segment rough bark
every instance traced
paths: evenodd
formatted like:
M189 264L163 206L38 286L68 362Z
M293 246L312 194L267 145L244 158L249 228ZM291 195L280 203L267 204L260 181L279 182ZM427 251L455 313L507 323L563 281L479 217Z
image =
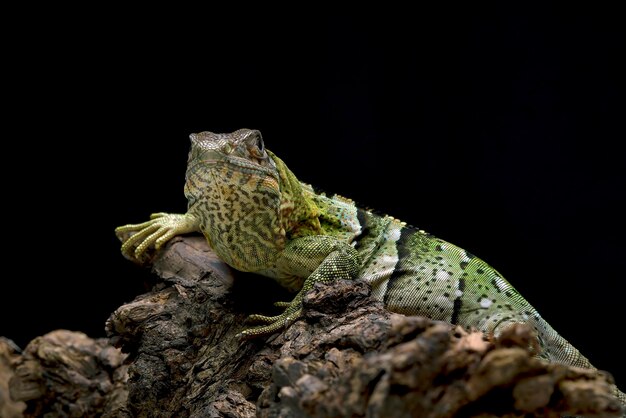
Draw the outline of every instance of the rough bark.
M7 418L17 418L22 417L22 413L26 406L24 402L11 400L9 393L9 380L14 376L14 365L19 359L20 349L10 340L0 336L0 417Z
M483 417L504 417L578 415L609 417L620 416L621 406L611 394L610 375L558 365L549 365L534 359L531 330L521 326L509 329L496 341L489 341L480 333L466 331L442 322L390 313L370 297L370 287L361 281L338 281L329 285L319 284L304 297L305 316L284 331L263 339L240 341L235 335L245 327L244 320L249 313L270 312L272 302L287 298L270 280L234 272L213 254L201 236L175 237L164 250L147 259L156 276L153 290L118 308L106 322L109 342L127 352L128 378L125 382L118 352L116 361L102 361L103 352L112 353L103 341L81 340L49 335L30 343L17 368L14 398L27 400L31 416L54 410L50 416L70 416L58 411L81 411L85 416L190 417ZM100 390L104 376L109 376L109 392Z
M620 403L611 394L609 375L558 365L548 365L533 358L530 330L524 327L512 328L497 341L489 342L478 332L469 333L447 324L418 317L406 317L388 312L369 296L369 287L361 281L338 281L330 285L318 285L304 298L305 316L283 332L261 340L239 341L235 336L244 326L245 310L236 303L235 274L211 252L202 237L175 238L153 261L153 270L160 278L153 291L118 309L108 320L107 327L112 342L130 353L128 409L133 415L145 417L177 416L204 417L471 417L558 416L562 414L585 414L589 416L620 416ZM284 299L271 294L259 296L268 310L273 301Z
M125 409L127 393L126 386L127 366L123 365L124 355L117 349L108 344L108 339L91 339L82 333L63 330L56 330L31 341L14 365L14 374L9 382L10 396L15 401L22 401L26 403L25 417L113 417L120 416Z

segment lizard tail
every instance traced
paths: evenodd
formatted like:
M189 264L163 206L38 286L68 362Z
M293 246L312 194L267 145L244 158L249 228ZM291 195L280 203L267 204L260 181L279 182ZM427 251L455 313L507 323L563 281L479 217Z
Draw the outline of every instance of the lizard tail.
M586 357L582 355L579 351L553 329L547 322L542 320L534 324L538 334L538 338L540 345L544 350L537 356L549 362L566 364L571 366L584 368L593 370L597 370ZM626 396L616 385L612 385L613 393L620 400L626 412ZM626 418L626 414L622 416Z
M540 324L536 324L535 328L537 331L539 343L543 350L538 356L550 362L565 364L571 366L597 370L586 357L582 355L579 351L560 335L545 321Z

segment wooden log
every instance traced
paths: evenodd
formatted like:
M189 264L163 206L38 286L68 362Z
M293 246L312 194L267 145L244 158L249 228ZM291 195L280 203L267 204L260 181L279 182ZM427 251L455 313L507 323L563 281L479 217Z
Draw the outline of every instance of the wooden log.
M81 333L58 330L32 340L23 353L0 338L0 414L12 418L26 405L23 416L70 417L372 417L555 417L563 415L584 415L590 417L618 417L623 413L620 402L611 394L611 377L605 373L545 363L534 358L536 347L531 330L523 325L510 328L497 340L441 322L390 313L370 296L370 288L365 282L339 280L331 284L318 284L304 296L304 316L283 332L261 339L242 341L235 336L245 327L244 320L249 313L272 313L272 302L289 299L287 293L267 278L235 272L217 258L200 235L173 238L163 251L150 254L144 261L155 273L154 289L117 309L105 323L109 339L92 339ZM6 380L12 400L6 401Z
M126 356L109 344L107 339L91 339L82 333L63 330L56 330L31 341L13 367L14 373L9 382L10 396L15 401L22 401L26 403L24 417L116 417L129 416L125 411L127 392L126 388L127 368L122 362Z
M536 416L553 417L561 415L618 416L622 413L620 403L611 395L610 375L559 365L548 365L534 358L531 330L522 326L511 328L497 341L489 341L480 333L466 331L448 324L419 317L406 317L388 312L371 297L368 285L360 281L338 281L329 285L319 284L304 297L305 316L283 332L259 340L239 341L235 335L245 327L244 316L259 309L271 310L271 303L285 298L268 279L236 273L218 259L199 235L174 238L165 249L151 257L152 269L160 277L152 291L117 309L108 320L106 327L112 343L129 353L128 401L126 407L131 416L148 417L389 417L507 417ZM241 300L257 304L253 309Z
M0 336L0 417L7 418L21 418L26 407L25 403L20 401L15 401L10 398L9 389L9 381L14 375L14 365L19 359L21 350L10 340Z

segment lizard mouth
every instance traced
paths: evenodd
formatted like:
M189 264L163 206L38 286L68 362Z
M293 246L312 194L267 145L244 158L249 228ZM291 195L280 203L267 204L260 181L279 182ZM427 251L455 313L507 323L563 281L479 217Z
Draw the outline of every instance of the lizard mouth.
M188 173L192 173L202 169L209 170L227 166L230 170L243 173L257 175L261 177L269 177L277 181L280 179L273 160L268 159L268 166L263 165L255 162L249 161L248 159L232 155L226 155L216 152L207 152L200 158L196 159L193 163L189 164L187 169Z

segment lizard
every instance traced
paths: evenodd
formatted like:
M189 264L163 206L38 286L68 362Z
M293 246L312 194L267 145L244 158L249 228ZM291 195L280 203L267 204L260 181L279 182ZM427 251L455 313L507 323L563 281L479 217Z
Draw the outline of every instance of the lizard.
M114 231L123 241L121 249L128 258L140 260L149 248L159 249L174 236L194 232L202 233L219 258L236 270L257 273L274 279L285 288L296 293L291 302L276 302L284 311L277 316L251 315L247 321L261 325L245 328L238 336L245 338L267 336L285 328L303 315L302 297L317 282L331 282L338 279L362 279L371 285L373 297L381 301L389 311L407 315L420 315L479 330L495 337L514 323L529 324L535 332L540 351L537 356L543 360L596 370L582 354L555 331L500 273L484 261L465 250L394 218L359 207L350 199L337 195L329 196L300 181L280 158L265 147L260 130L240 129L231 133L214 133L206 131L190 135L191 145L188 159L184 190L188 203L187 212L183 214L153 213L147 222L120 226ZM615 394L625 406L626 395L614 387Z

